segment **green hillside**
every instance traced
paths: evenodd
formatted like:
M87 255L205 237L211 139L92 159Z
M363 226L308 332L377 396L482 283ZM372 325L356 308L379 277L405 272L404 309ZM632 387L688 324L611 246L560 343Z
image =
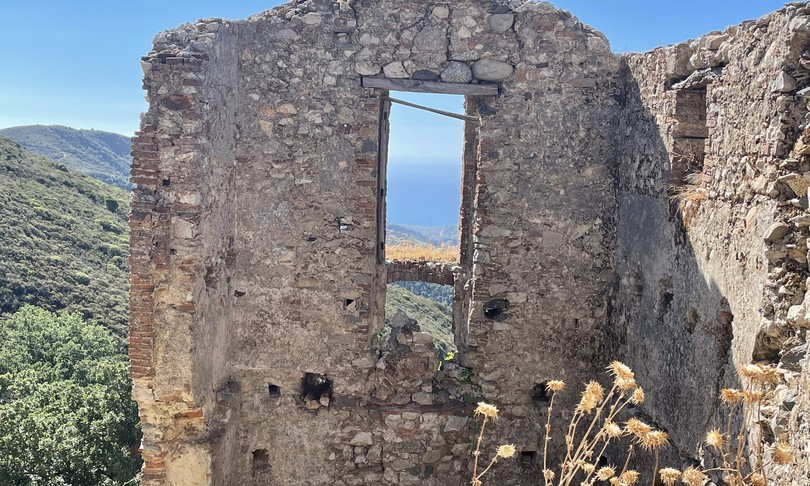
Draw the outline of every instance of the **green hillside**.
M97 319L121 338L127 333L128 243L127 219L129 194L123 190L66 168L28 151L10 139L0 136L0 313L12 313L25 304L32 304L51 311L64 309L81 313L86 319Z
M412 293L438 303L447 308L451 308L453 300L453 287L449 285L445 285L416 281L398 281L391 284L402 288Z
M449 308L431 300L414 294L403 288L396 285L387 285L385 312L387 321L395 315L398 309L402 310L411 318L416 320L423 331L431 333L437 346L446 352L456 350L452 328L452 313Z
M46 157L69 168L78 170L105 182L126 189L131 188L128 181L130 166L130 138L118 134L94 130L83 130L60 126L33 125L7 128L0 130L0 135L8 137L32 152Z

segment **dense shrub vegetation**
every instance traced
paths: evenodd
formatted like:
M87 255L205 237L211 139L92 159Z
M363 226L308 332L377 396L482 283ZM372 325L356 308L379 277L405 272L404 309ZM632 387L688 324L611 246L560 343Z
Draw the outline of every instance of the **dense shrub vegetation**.
M32 306L26 306L10 316L0 316L0 485L122 485L136 476L140 466L137 448L140 441L137 408L130 396L131 387L125 359L115 338L100 325L85 322L79 314L56 315Z
M0 313L14 312L25 304L33 304L52 311L64 309L81 313L84 318L101 321L121 339L125 334L127 319L128 246L127 219L129 194L124 191L63 167L27 151L11 140L0 136L0 261Z
M415 281L398 281L391 284L402 288L416 295L433 301L445 307L449 313L452 307L453 297L453 286L436 284L432 283Z

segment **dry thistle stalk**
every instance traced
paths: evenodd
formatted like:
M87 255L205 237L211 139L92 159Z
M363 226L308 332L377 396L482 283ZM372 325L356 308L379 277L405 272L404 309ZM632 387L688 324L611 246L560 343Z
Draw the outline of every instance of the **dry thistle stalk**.
M479 474L478 469L480 453L484 433L487 422L497 420L499 411L496 406L483 402L479 402L474 414L476 417L482 416L483 420L477 441L475 451L473 452L474 462L473 475L471 481L471 486L483 486L481 478L492 468L499 458L507 459L513 457L516 452L515 444L509 444L501 445L496 448L496 453L486 468Z
M636 419L629 421L629 428L623 428L616 423L617 416L627 405L642 403L645 398L643 390L637 385L633 371L626 365L618 361L613 361L606 370L613 378L613 384L607 392L598 382L592 381L587 383L572 417L565 439L567 448L565 458L560 468L558 485L570 486L578 476L586 478L579 483L588 486L592 485L597 481L609 481L616 486L628 486L638 483L640 473L628 467L633 450L632 443L628 448L628 455L623 468L618 474L613 466L609 466L598 468L589 462L591 458L603 456L609 444L634 430L635 441L646 450L656 451L668 443L668 435L662 431L658 431ZM578 443L575 443L579 428L590 421ZM556 475L546 473L546 486L552 486L552 482ZM544 459L544 470L551 472L548 468ZM544 456L548 455L545 449Z
M644 403L644 390L636 384L634 372L620 361L613 361L606 370L613 378L613 384L608 391L596 381L586 383L568 426L565 442L566 447L565 456L557 472L548 466L548 448L551 437L551 421L556 395L565 389L565 382L554 380L546 382L546 391L551 395L545 430L542 473L545 486L594 486L597 481L607 481L613 486L633 486L639 483L640 473L630 466L636 445L644 451L654 453L655 463L651 476L651 486L656 484L657 477L664 486L673 486L680 481L687 486L703 486L709 479L707 472L721 473L726 486L768 486L768 481L763 469L769 464L763 463L762 430L758 443L754 445L755 462L749 466L745 457L745 444L748 434L747 423L761 423L760 408L770 386L780 382L782 373L773 367L758 364L746 365L739 369L744 389L721 389L720 400L730 408L725 431L714 428L706 434L705 443L721 458L722 466L708 469L691 466L682 471L668 467L658 469L659 451L669 444L669 435L636 418L630 418L621 426L617 423L618 415L627 405ZM481 478L495 463L499 457L511 457L514 453L514 445L499 446L495 456L483 473L478 474L478 462L483 434L487 421L497 419L498 409L482 402L474 413L484 417L474 456L473 486L482 486ZM596 459L602 457L610 444L626 436L630 439L623 467L619 470L613 466L599 466ZM771 447L771 462L778 464L791 464L795 459L794 450L783 438ZM743 407L743 422L736 434L732 433L732 415L738 407Z
M763 435L761 415L762 402L766 397L770 388L781 381L781 371L772 366L760 364L749 364L738 367L738 372L744 389L722 389L719 398L729 408L725 433L716 428L708 432L705 442L720 459L722 466L702 472L719 471L723 474L723 481L730 486L765 486L769 484L764 472L769 463L765 463L763 456ZM790 464L793 460L792 448L781 440L772 448L772 462L780 464ZM758 440L750 446L755 460L750 464L746 456L746 443L750 432L749 425L753 423L758 425ZM742 406L742 422L737 432L732 431L732 415Z

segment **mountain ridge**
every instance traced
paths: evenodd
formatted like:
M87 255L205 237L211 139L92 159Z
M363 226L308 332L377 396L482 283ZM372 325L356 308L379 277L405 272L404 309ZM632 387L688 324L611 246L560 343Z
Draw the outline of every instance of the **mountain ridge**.
M97 130L77 129L60 125L28 125L0 129L0 134L15 141L28 150L70 168L75 169L109 184L115 185L126 190L130 189L129 179L131 142L128 137L111 132Z
M458 228L456 225L434 226L421 226L404 224L388 223L386 226L386 239L387 245L410 243L422 245L438 246L447 245L454 246L458 244Z

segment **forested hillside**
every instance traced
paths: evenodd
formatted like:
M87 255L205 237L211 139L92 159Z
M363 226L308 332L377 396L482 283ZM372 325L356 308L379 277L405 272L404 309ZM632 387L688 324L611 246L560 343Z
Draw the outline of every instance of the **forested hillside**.
M402 288L418 296L424 297L441 305L449 309L452 307L453 295L453 288L449 285L443 285L425 282L415 281L398 281L391 284Z
M57 163L92 176L100 180L127 189L131 188L128 181L130 165L130 139L119 134L95 130L84 130L54 125L34 125L7 128L0 130L0 135L8 137L34 153L44 156Z
M398 309L403 311L411 318L417 321L423 331L431 333L437 346L445 352L456 350L452 329L452 313L449 308L429 299L417 295L397 285L388 285L386 293L386 303L385 307L386 321L390 321Z
M128 241L127 219L129 194L119 188L108 185L29 152L10 139L0 136L0 254L0 313L12 313L25 304L32 304L51 311L66 310L78 312L87 319L97 319L109 328L121 339L125 334L127 323Z

